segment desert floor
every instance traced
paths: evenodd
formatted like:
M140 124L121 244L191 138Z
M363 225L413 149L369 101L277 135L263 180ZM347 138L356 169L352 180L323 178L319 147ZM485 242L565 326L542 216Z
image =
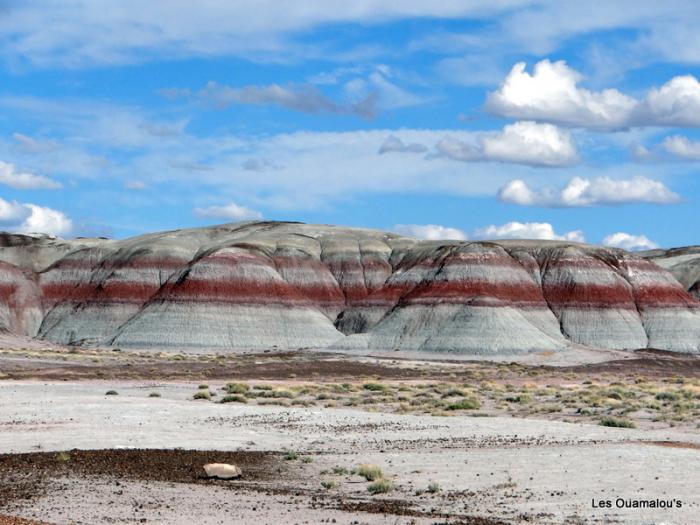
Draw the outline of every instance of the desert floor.
M696 524L700 515L700 358L647 350L605 363L547 366L510 362L426 361L395 356L362 358L308 351L235 355L127 352L36 347L0 349L0 524L103 524L126 523L177 524L284 524L288 523L391 524L578 524L589 523ZM244 475L232 481L206 479L201 466L210 462L237 463ZM673 508L616 508L617 500L672 501ZM381 481L367 481L371 470ZM611 500L611 508L600 508L603 500Z

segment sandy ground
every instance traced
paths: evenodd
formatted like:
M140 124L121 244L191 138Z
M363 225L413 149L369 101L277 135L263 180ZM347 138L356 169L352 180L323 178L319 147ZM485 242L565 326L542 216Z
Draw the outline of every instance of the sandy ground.
M695 431L672 429L642 430L509 417L445 417L375 413L345 408L254 406L192 401L193 383L143 381L84 381L75 383L19 380L0 382L0 453L33 453L85 449L174 448L229 451L269 451L275 454L276 476L227 482L200 480L137 479L120 471L57 470L54 476L44 473L39 487L30 497L0 501L0 513L57 524L148 523L421 523L536 523L540 524L591 523L695 524L700 513L700 435ZM377 464L396 487L391 493L372 496L367 491L368 483L358 475L344 472L364 463ZM32 477L36 460L28 456L26 468L0 470L0 484L10 488ZM614 508L617 500L677 500L681 508ZM610 500L613 508L594 508L592 501ZM298 459L285 459L284 450L298 452ZM320 482L333 481L337 486L326 490ZM118 396L105 396L106 389L118 389ZM434 493L424 492L431 483L440 489ZM162 398L147 397L156 388Z

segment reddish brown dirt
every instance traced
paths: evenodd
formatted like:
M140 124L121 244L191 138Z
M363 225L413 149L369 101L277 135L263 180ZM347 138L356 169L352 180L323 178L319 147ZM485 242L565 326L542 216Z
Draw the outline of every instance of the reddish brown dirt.
M111 476L120 479L190 483L215 483L205 478L202 466L207 463L230 463L238 465L243 473L241 482L275 480L283 477L284 462L279 454L267 452L237 452L178 450L147 450L137 449L119 450L110 449L106 450L76 450L60 453L0 454L0 501L7 503L19 500L27 500L42 494L46 488L48 480L62 478L72 475L84 476L88 475Z
M51 525L50 523L44 522L29 520L17 517L2 515L0 515L0 525Z
M557 370L562 373L569 372L589 374L609 373L622 376L626 375L643 375L649 377L700 377L700 358L693 355L670 352L661 350L648 349L635 351L636 358L627 360L618 360L566 367L548 368L550 370Z
M634 358L573 366L539 366L471 361L434 361L417 365L396 357L380 359L374 362L361 362L347 356L314 352L270 352L225 356L219 359L190 356L178 359L108 351L97 352L79 349L74 351L52 352L45 360L14 353L0 354L0 379L28 379L70 381L94 379L119 380L284 380L342 382L375 377L388 380L401 380L466 381L478 373L482 379L491 377L506 380L524 379L532 376L560 378L566 374L574 374L583 378L597 378L604 374L625 377L645 376L649 378L688 377L700 377L700 356L647 349L634 352Z

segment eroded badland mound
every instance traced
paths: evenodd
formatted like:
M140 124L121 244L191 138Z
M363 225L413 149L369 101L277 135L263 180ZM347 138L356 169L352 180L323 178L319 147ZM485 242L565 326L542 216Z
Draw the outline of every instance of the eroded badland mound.
M646 253L644 257L616 249L558 241L420 241L381 231L277 222L251 222L151 234L123 240L89 239L64 240L49 237L0 234L0 327L3 331L63 343L149 348L172 347L201 347L214 349L329 348L364 351L403 350L475 355L566 349L580 345L609 349L653 348L685 352L700 352L700 303L698 299L700 248Z

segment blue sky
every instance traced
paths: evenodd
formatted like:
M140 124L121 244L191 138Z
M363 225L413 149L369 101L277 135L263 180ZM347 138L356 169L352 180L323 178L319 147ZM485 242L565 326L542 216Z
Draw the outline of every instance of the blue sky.
M696 244L700 175L700 35L700 7L687 2L541 2L528 0L361 2L320 1L280 2L166 1L0 1L0 228L20 232L46 232L66 237L100 235L121 238L151 231L259 218L374 227L426 238L559 238L638 249Z

